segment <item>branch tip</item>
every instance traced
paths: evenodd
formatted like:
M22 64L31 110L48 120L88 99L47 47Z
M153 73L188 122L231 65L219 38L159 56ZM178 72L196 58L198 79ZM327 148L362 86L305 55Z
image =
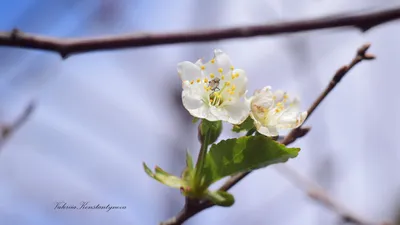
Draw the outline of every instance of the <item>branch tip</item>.
M376 56L372 54L366 53L363 58L365 60L372 60L376 59Z
M12 30L10 34L10 39L14 40L14 41L18 39L18 37L21 32L16 28L12 29Z
M366 53L371 46L371 44L369 43L367 43L365 44L359 48L357 52L357 56L359 56L363 58L365 58Z

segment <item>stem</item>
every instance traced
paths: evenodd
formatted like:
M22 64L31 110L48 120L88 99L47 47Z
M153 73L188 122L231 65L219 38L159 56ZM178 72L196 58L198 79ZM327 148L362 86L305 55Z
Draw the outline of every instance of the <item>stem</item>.
M246 134L246 136L252 136L253 134L256 130L256 128L252 127L254 128L252 128L249 130L248 131Z
M198 188L201 184L201 176L203 171L205 159L209 143L210 135L211 132L210 132L208 128L207 131L205 135L204 136L203 141L201 144L201 146L197 161L195 169L194 184L194 188L196 188L196 191L199 191Z

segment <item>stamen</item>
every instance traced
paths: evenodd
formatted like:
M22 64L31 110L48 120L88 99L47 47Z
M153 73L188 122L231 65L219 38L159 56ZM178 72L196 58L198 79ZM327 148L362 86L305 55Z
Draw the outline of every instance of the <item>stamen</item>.
M199 78L195 81L198 83L200 83L201 80Z
M215 59L213 59L210 61L212 65L213 64L215 63Z
M201 67L201 70L205 70L205 66L203 64Z
M206 78L204 78L204 83L208 83L208 79Z
M224 69L220 68L218 69L219 73L222 73L224 71L222 70Z
M216 76L212 73L211 72L210 76L212 79Z
M285 93L283 96L283 101L282 99L283 103L285 103L287 102L289 96Z

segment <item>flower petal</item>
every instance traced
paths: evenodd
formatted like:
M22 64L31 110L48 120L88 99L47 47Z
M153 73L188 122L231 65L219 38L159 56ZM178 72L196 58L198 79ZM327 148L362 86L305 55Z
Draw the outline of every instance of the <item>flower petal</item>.
M192 81L193 81L197 79L202 79L203 75L201 70L199 66L188 61L183 61L185 62L178 63L177 68L178 73L182 81L187 81L185 80Z
M200 59L196 61L195 64L196 65L200 67L203 65L202 59Z
M273 137L278 136L279 134L276 128L277 127L267 126L262 126L260 123L256 122L255 121L255 126L258 132L266 136Z
M269 109L273 107L274 105L273 95L271 91L269 86L265 87L261 90L256 91L256 93L251 100L252 110L255 106L259 106L265 109Z
M289 100L287 106L288 104L288 112L295 112L293 111L299 112L300 110L300 102L298 98L293 98L295 99Z
M232 72L231 80L231 84L235 85L236 87L235 94L238 96L243 96L247 89L247 85L248 79L246 74L244 70L240 69L236 69ZM232 77L232 76L236 76L235 77L233 80Z
M266 86L262 88L261 91L265 91L266 92L271 91L272 87L270 86Z
M183 91L182 94L182 99L184 107L188 110L192 110L200 108L204 105L204 102L201 95L195 94L191 94L190 91Z
M228 55L221 50L217 49L215 50L214 51L214 57L210 61L205 64L204 63L205 74L206 76L210 76L210 74L214 74L214 76L219 78L221 77L221 73L220 69L222 69L222 73L226 76L230 75L232 64L230 59Z
M191 115L198 118L204 118L210 121L214 121L218 120L211 112L208 104L204 102L203 96L195 93L189 90L187 91L183 91L182 94L182 99L184 107L188 110Z
M275 98L275 102L279 102L283 101L284 97L286 93L282 90L276 90L274 93Z
M299 127L303 123L307 116L307 112L305 111L303 112L286 112L281 115L278 119L278 124L275 126L279 129L291 129Z
M248 80L245 71L240 69L238 69L233 71L232 75L229 75L228 78L223 81L220 81L220 87L223 88L221 94L224 99L235 99L240 98L244 95L247 90L247 84ZM231 78L234 77L236 78Z
M249 116L250 110L250 106L248 102L246 101L238 101L240 100L233 102L232 104L228 104L224 106L224 108L229 116L228 117L227 122L234 124L240 124Z
M211 106L210 109L211 114L215 116L215 117L219 119L217 120L228 121L229 117L229 116L227 112L224 108L219 107Z

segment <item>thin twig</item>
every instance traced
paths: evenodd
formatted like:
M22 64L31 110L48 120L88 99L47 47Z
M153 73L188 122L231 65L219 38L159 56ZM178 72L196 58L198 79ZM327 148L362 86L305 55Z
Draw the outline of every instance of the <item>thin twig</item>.
M343 66L338 70L337 71L330 82L326 88L319 96L316 100L307 111L308 113L306 120L307 121L308 119L316 109L326 97L336 86L347 73L355 66L359 63L364 60L371 60L375 59L375 56L370 54L366 53L370 46L370 44L368 43L363 45L363 46L359 48L356 55L350 63L350 64ZM281 143L287 145L295 141L298 135L298 134L302 132L300 131L301 127L292 130L285 138Z
M339 215L344 222L352 223L358 225L392 225L392 223L387 221L379 223L372 222L352 212L348 209L341 203L334 198L324 189L314 181L304 176L286 164L279 164L281 165L276 165L275 169L291 182L297 187L304 191L309 197L320 203L327 208Z
M71 55L81 53L94 51L149 46L181 43L214 41L224 39L241 38L299 32L321 29L343 27L352 27L357 28L364 32L378 25L400 18L400 8L395 8L378 12L355 15L321 17L316 19L310 19L272 24L209 30L202 30L160 34L142 33L106 37L84 38L59 38L40 36L24 33L16 29L10 32L0 32L0 46L7 46L32 49L44 50L59 53L63 59Z
M367 53L367 51L371 44L365 44L359 48L355 56L349 64L342 67L337 71L330 82L326 88L319 96L307 111L308 115L307 120L310 116L326 97L349 71L356 65L360 62L364 60L370 60L375 59L375 56ZM181 224L188 219L199 212L203 210L213 206L212 202L207 201L203 201L192 207L185 206L178 215L167 221L161 224L166 225L176 225ZM310 128L308 127L300 127L292 130L281 142L283 144L288 145L292 143L309 132ZM240 173L234 176L229 179L224 184L219 190L227 191L248 175L252 172L248 172Z
M0 127L1 136L0 139L0 148L3 146L7 139L8 140L9 139L11 135L17 131L27 120L34 110L36 104L33 102L31 102L25 109L23 112L12 124L8 125L2 125L2 127Z
M352 223L358 225L377 225L380 223L375 223L367 220L355 214L348 209L341 203L332 197L321 187L313 181L305 177L293 169L286 165L282 164L283 165L276 165L275 169L291 182L297 187L304 191L309 197L320 203L327 208L338 214L344 222Z

